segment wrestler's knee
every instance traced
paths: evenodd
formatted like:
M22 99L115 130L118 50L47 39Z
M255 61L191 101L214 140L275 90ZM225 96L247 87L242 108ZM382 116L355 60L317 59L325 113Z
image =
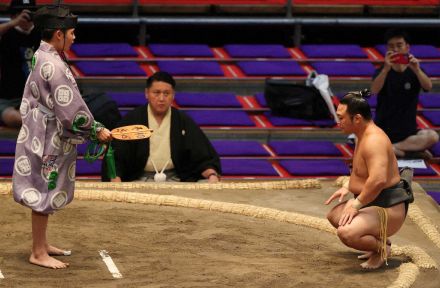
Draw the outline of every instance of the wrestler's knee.
M335 227L336 229L339 226L338 221L339 223L339 218L337 213L336 213L334 208L327 213L327 216L326 216L331 225Z
M347 226L339 226L337 229L337 235L343 243L349 246L355 241L356 234L352 232L354 231L353 230L350 226L346 225Z

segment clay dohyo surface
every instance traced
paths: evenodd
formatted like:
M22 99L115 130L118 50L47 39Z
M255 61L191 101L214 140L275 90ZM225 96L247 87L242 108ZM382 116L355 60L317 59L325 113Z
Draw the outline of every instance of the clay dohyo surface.
M389 266L373 271L363 271L359 265L361 261L356 259L357 252L342 245L335 235L314 229L281 222L223 213L184 208L136 204L76 200L66 208L50 217L48 234L51 244L73 250L73 256L58 258L70 263L70 268L63 270L50 270L27 263L31 245L30 210L15 203L10 195L1 195L0 200L0 218L1 236L0 269L6 279L0 279L0 285L4 287L324 287L387 287L397 278L399 265L410 260L405 257L392 257L389 261ZM275 191L147 191L148 193L167 194L237 203L243 203L323 217L330 207L322 204L334 188L325 184L323 189ZM401 245L418 245L437 260L438 249L430 243L414 223L407 219L400 236L391 239ZM440 280L439 271L432 270L422 270L412 287L437 287ZM107 250L122 275L123 279L114 279L99 255L99 250Z

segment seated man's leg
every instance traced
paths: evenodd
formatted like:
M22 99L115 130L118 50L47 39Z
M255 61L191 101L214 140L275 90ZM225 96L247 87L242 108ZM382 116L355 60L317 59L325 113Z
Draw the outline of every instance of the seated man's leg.
M423 129L416 132L418 134L412 135L400 142L394 143L393 145L395 149L396 155L403 156L398 154L398 151L423 151L429 148L439 141L439 136L437 132L431 129Z
M2 121L4 122L6 126L11 127L18 128L20 127L22 123L21 116L19 111L12 107L7 107L9 108L4 109L1 114Z
M368 261L362 263L362 267L365 268L374 269L380 267L384 262L379 252L381 247L380 230L381 225L377 207L367 207L360 210L359 214L353 219L351 223L344 226L339 226L337 232L338 236L344 244L352 248L363 251L371 251L372 253ZM387 235L388 237L396 233L402 225L405 219L405 210L404 203L402 203L386 209L388 214L388 220ZM387 253L390 253L389 247L387 247Z

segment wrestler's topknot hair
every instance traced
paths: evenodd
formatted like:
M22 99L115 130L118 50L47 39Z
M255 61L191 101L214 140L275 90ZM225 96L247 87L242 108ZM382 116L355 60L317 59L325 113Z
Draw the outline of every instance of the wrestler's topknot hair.
M368 121L372 119L372 115L370 106L366 98L369 98L371 94L368 88L360 91L355 91L349 92L341 99L340 104L347 105L347 111L352 117L357 114L360 114L364 119Z

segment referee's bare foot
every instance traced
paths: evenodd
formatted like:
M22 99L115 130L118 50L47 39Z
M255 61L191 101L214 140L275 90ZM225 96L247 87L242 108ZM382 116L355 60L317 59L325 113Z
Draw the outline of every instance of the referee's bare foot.
M48 268L57 269L64 269L68 267L70 263L65 263L58 260L52 257L47 254L44 254L37 256L33 253L32 253L29 259L29 262L36 265Z
M48 245L46 248L47 251L49 255L54 256L70 256L71 254L71 250L64 250L51 245Z

